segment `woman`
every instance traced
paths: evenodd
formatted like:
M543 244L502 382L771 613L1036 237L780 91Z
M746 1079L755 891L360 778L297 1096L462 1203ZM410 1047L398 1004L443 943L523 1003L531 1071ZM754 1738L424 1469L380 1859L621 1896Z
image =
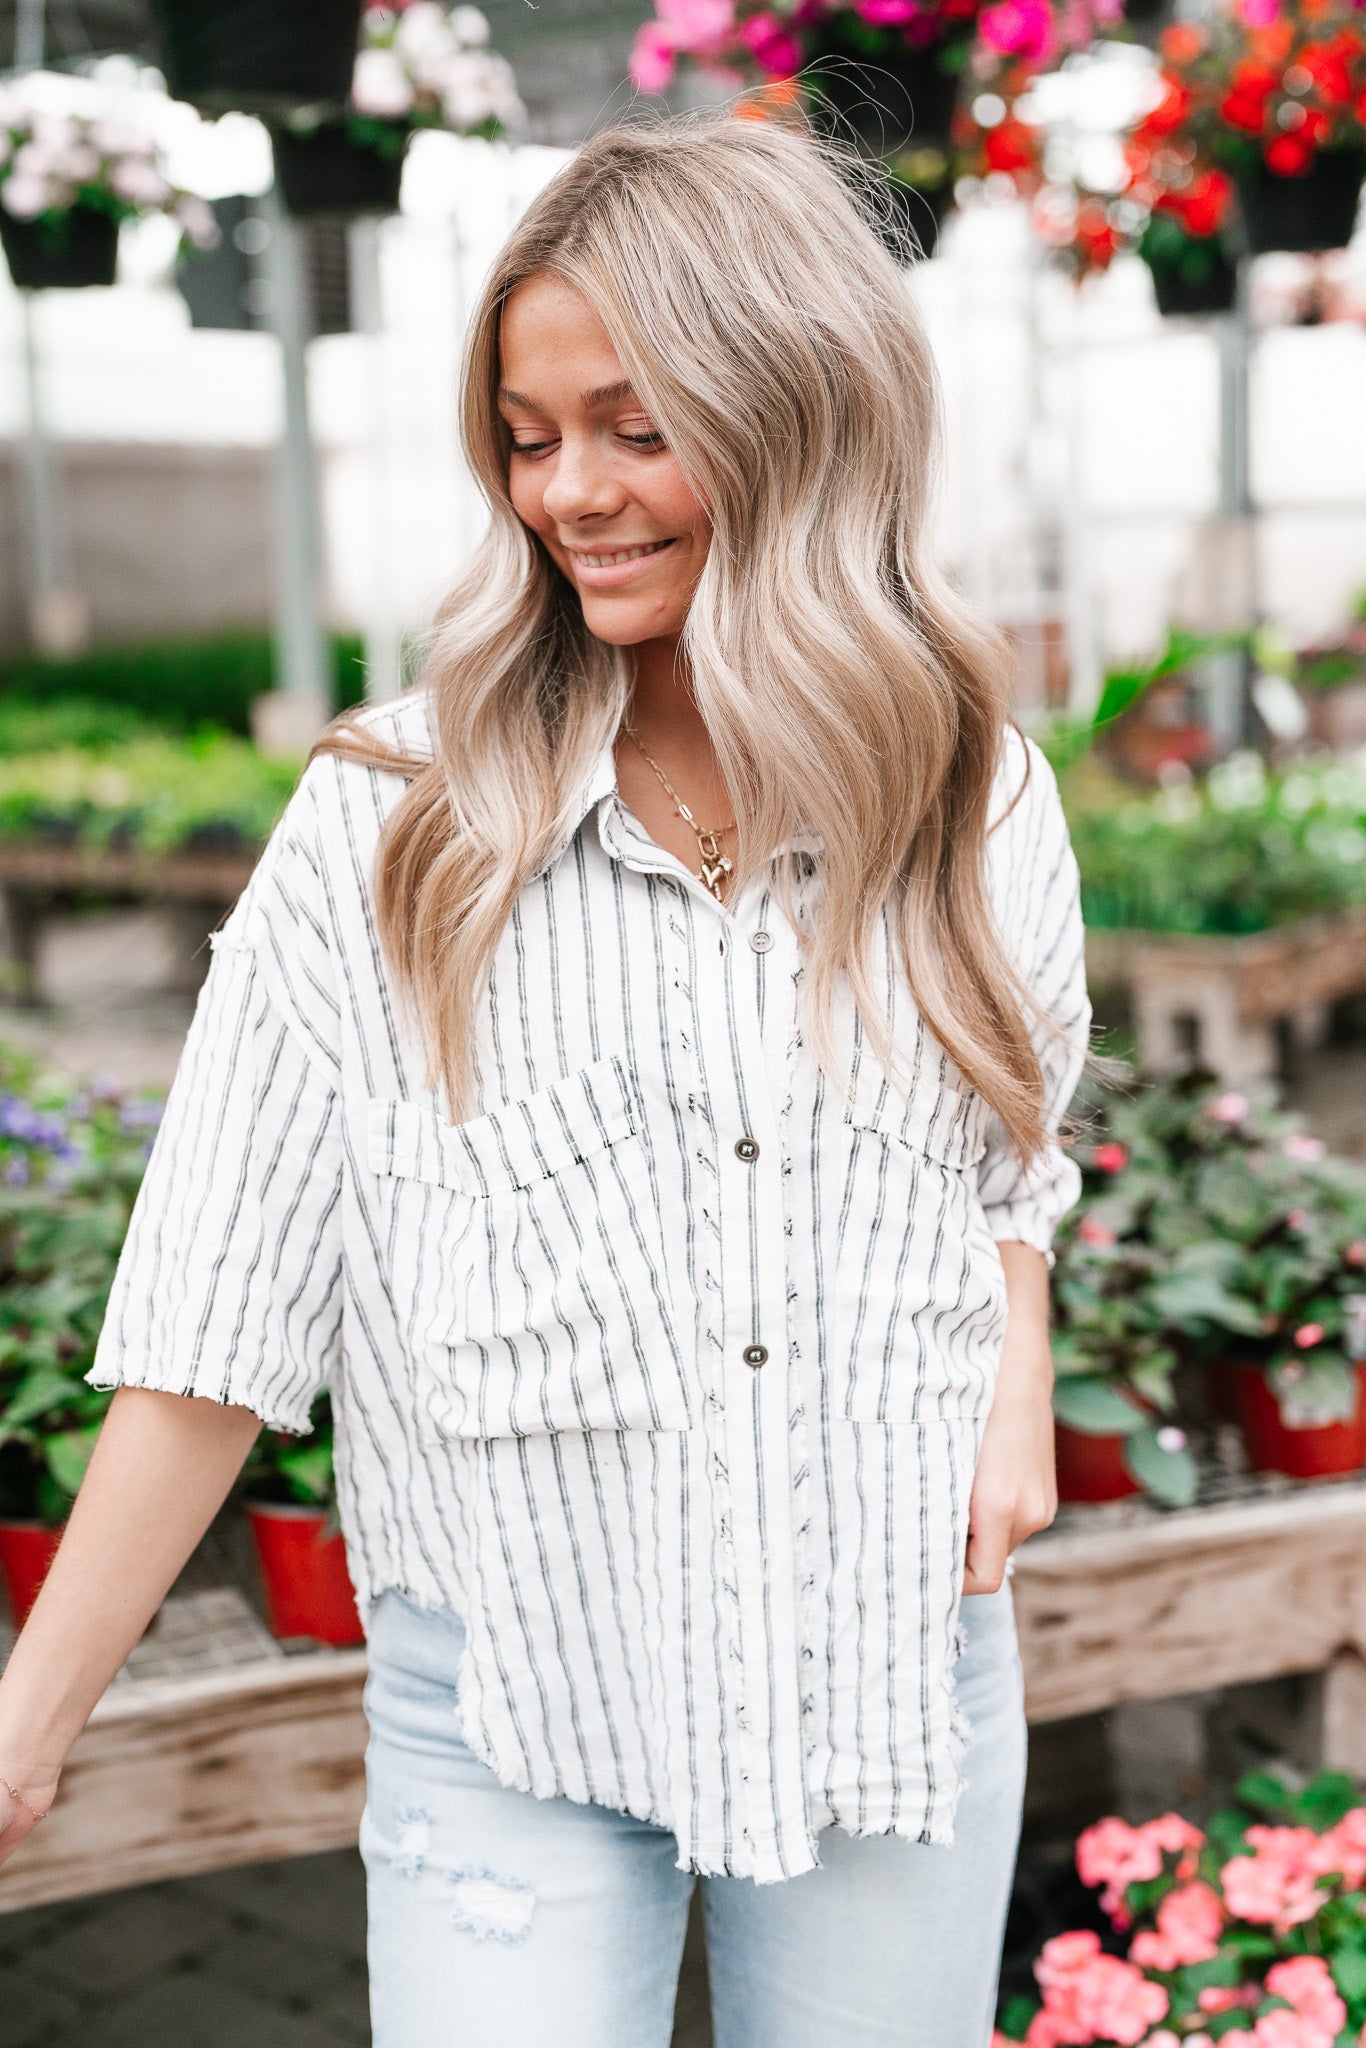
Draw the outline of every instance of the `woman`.
M532 206L494 268L469 339L463 423L492 524L437 623L423 690L329 734L223 933L129 1235L92 1377L119 1389L58 1561L0 1688L1 1848L11 1850L49 1804L71 1739L224 1495L260 1423L300 1431L325 1380L338 1411L341 1511L369 1633L371 1974L377 2048L665 2048L690 1890L702 1876L720 2048L984 2047L1019 1816L1024 1737L1005 1561L1053 1512L1046 1275L1050 1232L1077 1189L1056 1137L1088 1029L1074 867L1049 771L1004 722L1005 651L935 571L922 542L937 431L931 358L901 278L831 167L792 132L722 120L598 136Z

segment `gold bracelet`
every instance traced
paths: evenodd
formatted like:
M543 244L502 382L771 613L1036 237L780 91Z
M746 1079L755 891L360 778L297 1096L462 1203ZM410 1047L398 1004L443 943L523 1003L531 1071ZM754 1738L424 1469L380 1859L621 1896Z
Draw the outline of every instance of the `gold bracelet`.
M35 1823L40 1823L45 1816L37 1811L22 1793L17 1790L8 1780L0 1775L0 1786L16 1804L25 1809Z

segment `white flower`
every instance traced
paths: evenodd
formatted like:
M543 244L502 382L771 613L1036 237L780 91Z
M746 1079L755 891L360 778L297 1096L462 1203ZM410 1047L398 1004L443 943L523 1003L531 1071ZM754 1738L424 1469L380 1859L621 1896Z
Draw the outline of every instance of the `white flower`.
M86 142L77 140L73 142L53 158L56 173L74 184L82 184L94 180L98 174L101 162L100 154Z
M127 158L110 166L107 183L118 196L134 206L161 207L172 195L172 187L155 165L136 158Z
M451 38L446 10L437 0L415 0L400 15L394 34L394 46L402 58L417 66L430 56L442 54L450 47Z
M462 45L473 48L488 43L490 31L486 17L474 6L462 5L455 8L450 17L450 27Z
M201 250L216 247L221 237L213 211L206 201L194 194L183 194L176 205L175 216L192 242Z
M352 104L362 113L382 117L400 117L412 111L414 97L413 87L407 71L394 51L380 48L362 49L356 57L351 92Z
M29 220L60 203L59 189L48 180L34 176L11 174L0 186L0 202L11 216L19 220Z

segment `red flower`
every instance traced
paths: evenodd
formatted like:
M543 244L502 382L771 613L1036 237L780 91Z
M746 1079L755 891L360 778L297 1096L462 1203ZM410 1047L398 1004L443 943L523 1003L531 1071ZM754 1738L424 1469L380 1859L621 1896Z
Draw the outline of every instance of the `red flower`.
M1220 104L1220 114L1228 125L1255 135L1261 134L1265 119L1266 98L1234 90L1229 93Z
M1302 130L1292 134L1279 135L1267 144L1264 154L1268 167L1276 174L1283 177L1299 176L1307 172L1313 159L1314 149Z
M1176 23L1164 30L1158 38L1158 48L1163 57L1174 64L1180 65L1194 62L1206 47L1206 35L1202 29L1190 23Z
M1351 57L1355 54L1350 45L1345 50L1339 45L1308 45L1297 56L1296 63L1309 74L1319 97L1330 105L1343 106L1350 100L1352 91Z
M1095 1216L1088 1215L1083 1217L1078 1227L1078 1236L1084 1242L1099 1246L1111 1246L1117 1242L1117 1234Z
M1164 194L1162 202L1166 210L1173 212L1192 236L1203 238L1216 234L1227 220L1232 198L1232 182L1223 171L1211 169L1198 174L1182 192Z
M1162 100L1144 116L1143 129L1155 137L1169 134L1179 127L1187 117L1191 106L1191 95L1184 85L1177 79L1165 73L1163 77L1164 90Z
M1096 1146L1093 1153L1093 1163L1099 1170L1108 1174L1118 1173L1127 1165L1129 1156L1126 1148L1118 1142L1108 1141Z
M1008 118L985 133L984 156L989 170L1009 173L1036 169L1038 146L1036 132L1018 120Z

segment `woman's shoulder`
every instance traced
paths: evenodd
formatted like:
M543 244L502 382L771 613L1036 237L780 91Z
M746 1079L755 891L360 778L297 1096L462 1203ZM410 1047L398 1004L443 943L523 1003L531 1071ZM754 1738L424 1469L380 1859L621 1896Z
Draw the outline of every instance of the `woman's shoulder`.
M1052 819L1061 817L1061 801L1054 773L1040 747L1012 722L1004 730L992 791L989 830L993 838L1009 840L1036 835Z

